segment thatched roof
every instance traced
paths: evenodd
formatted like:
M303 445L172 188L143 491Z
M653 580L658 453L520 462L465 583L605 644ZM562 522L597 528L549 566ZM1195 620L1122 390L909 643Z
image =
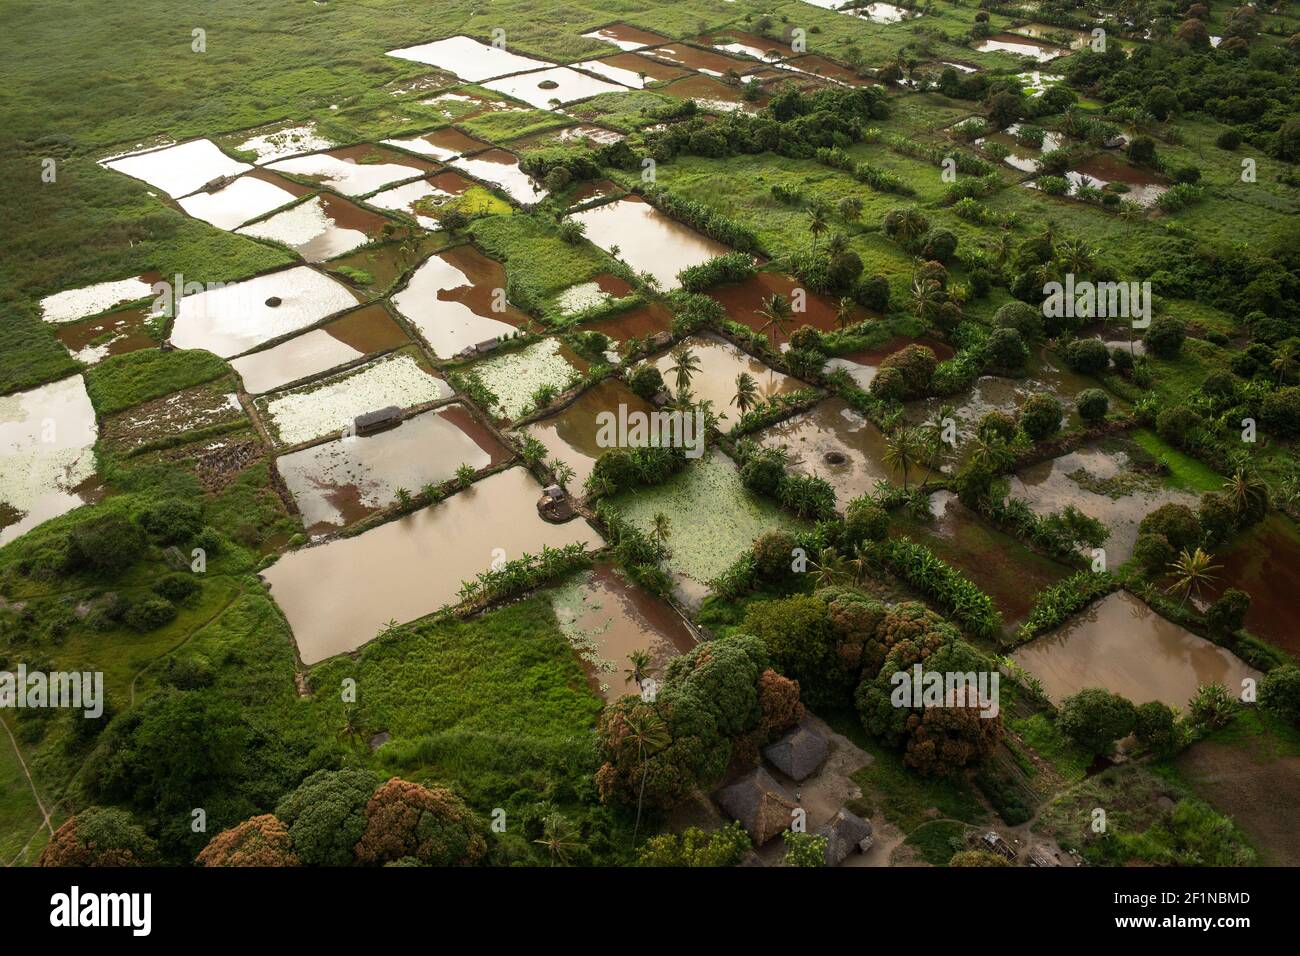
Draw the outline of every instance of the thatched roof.
M825 760L829 750L827 738L804 720L772 744L764 748L763 754L775 767L794 780L802 781L817 771Z
M716 793L714 797L730 819L738 820L751 837L757 848L790 827L796 804L786 790L763 768L759 767Z
M817 834L828 837L825 852L827 866L837 866L855 850L864 851L870 847L872 840L872 829L871 824L845 809L840 809L829 821L817 830Z

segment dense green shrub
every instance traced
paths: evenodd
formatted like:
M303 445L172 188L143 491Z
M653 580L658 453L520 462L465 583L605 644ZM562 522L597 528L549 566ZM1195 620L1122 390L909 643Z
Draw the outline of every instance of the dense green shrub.
M203 524L201 507L197 502L181 499L170 498L154 504L141 513L139 520L152 541L162 545L182 544L188 542L199 530Z
M1294 727L1300 727L1300 668L1292 664L1286 664L1272 668L1260 683L1259 702L1263 709L1285 721Z
M984 344L984 353L991 368L998 371L1015 374L1022 371L1029 357L1029 351L1019 331L1013 328L997 328L990 334Z
M1066 348L1064 354L1066 364L1072 369L1083 374L1096 375L1105 371L1109 364L1110 356L1104 342L1095 338L1073 340Z
M1221 636L1231 635L1241 629L1245 623L1245 619L1251 605L1251 598L1247 593L1235 588L1227 588L1210 606L1205 613L1206 623L1212 632Z
M176 618L178 612L175 606L169 601L161 597L145 599L131 604L123 618L123 623L137 631L143 633L155 630Z
M145 537L140 528L120 514L110 513L94 517L80 523L70 531L67 542L67 558L70 570L85 570L110 576L118 575L134 565L144 554L147 546Z
M1100 421L1104 419L1109 409L1109 397L1103 390L1094 388L1082 390L1076 397L1075 404L1080 417L1085 421L1091 423Z
M1100 688L1086 688L1063 700L1057 719L1057 728L1075 743L1095 754L1106 752L1115 741L1124 737L1133 731L1136 721L1136 710L1132 702L1121 696Z
M365 832L367 823L366 806L376 788L377 780L369 770L349 768L340 770L320 770L307 777L299 787L281 799L274 814L288 826L295 851L305 865L346 866L354 862L354 848Z
M1059 432L1064 411L1060 401L1048 393L1038 392L1028 397L1020 408L1019 420L1021 428L1032 440L1039 441L1050 437Z
M1169 706L1159 701L1149 701L1136 708L1134 731L1139 742L1147 746L1154 752L1161 755L1169 753L1177 743L1176 715Z
M154 584L152 589L160 595L170 601L179 603L201 590L201 584L194 575L183 573L173 573L164 576Z
M1186 335L1185 322L1173 316L1163 315L1153 319L1143 338L1148 353L1162 359L1170 359L1176 357L1181 349Z
M1196 515L1187 505L1171 502L1159 507L1145 516L1139 524L1139 534L1155 534L1162 535L1175 552L1196 547L1201 542L1202 528Z
M1003 305L995 312L992 322L995 328L1011 328L1019 332L1024 340L1028 342L1036 341L1042 338L1044 333L1044 324L1041 310L1023 302L1013 301Z

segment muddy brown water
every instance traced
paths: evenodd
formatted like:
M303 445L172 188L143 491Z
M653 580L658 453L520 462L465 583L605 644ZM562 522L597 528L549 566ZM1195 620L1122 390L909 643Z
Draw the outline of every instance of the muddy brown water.
M155 346L157 342L147 328L152 311L151 307L120 310L94 319L62 325L56 329L55 334L60 343L77 359L87 364L94 364L108 357Z
M643 341L658 333L671 331L672 314L663 304L656 301L621 313L614 317L582 325L583 331L599 331L616 342L622 343L633 337Z
M1039 159L1047 152L1062 148L1067 140L1063 134L1045 130L1042 147L1035 147L1019 143L1015 137L1020 125L1016 124L1003 131L975 140L977 144L998 143L1009 151L1002 161L1008 165L1023 172L1037 172Z
M1273 512L1264 521L1243 533L1215 553L1214 564L1222 565L1207 596L1215 599L1229 586L1250 594L1251 605L1246 618L1246 630L1295 655L1300 656L1300 534L1287 517Z
M662 680L663 670L669 660L690 650L695 642L694 635L672 607L620 576L607 564L598 564L576 585L551 592L551 600L559 624L582 663L592 689L611 702L626 694L637 694L641 690L625 673L629 666L628 654L636 650L648 651L651 657L650 678Z
M602 179L583 183L574 190L569 201L570 209L600 199L613 199L625 194L625 189L609 180Z
M260 394L326 371L363 356L393 349L410 340L381 304L373 304L362 308L270 348L232 360L231 365L241 376L246 392Z
M1240 695L1244 678L1260 679L1262 675L1230 652L1165 619L1127 592L1114 592L1101 600L1057 630L1018 648L1010 657L1040 680L1048 697L1058 705L1067 697L1087 687L1102 687L1129 699L1138 705L1155 699L1184 711L1200 684L1224 683L1232 695Z
M775 370L726 341L711 335L693 336L683 342L699 360L700 370L690 378L689 389L693 401L712 401L715 414L724 415L733 423L740 415L733 402L736 392L736 379L740 373L747 373L755 380L759 397L766 398L795 391L808 386L804 382ZM664 354L654 361L664 380L667 389L675 394L677 390L677 377L671 370L677 363L671 352Z
M367 202L380 208L403 212L415 219L422 228L436 230L440 228L440 220L443 207L452 200L463 195L477 184L450 169L432 176L385 190L370 197Z
M1071 371L1059 360L1048 354L1043 346L1032 351L1027 373L1024 378L1009 378L987 375L978 379L972 391L963 396L925 399L906 403L904 417L911 425L932 421L938 409L952 405L959 438L959 451L969 446L979 420L989 412L998 411L1014 415L1029 395L1041 392L1051 393L1061 401L1069 421L1077 423L1077 415L1073 410L1075 398L1080 391L1096 386L1096 381Z
M342 198L323 192L305 203L243 228L240 233L276 240L292 248L307 262L317 263L338 257L379 238L386 227L396 228L397 224L384 217L364 209Z
M959 502L954 494L939 490L929 497L934 521L923 524L905 523L890 531L895 534L907 533L914 540L926 545L941 559L960 571L989 596L1003 616L1004 630L1011 632L1016 624L1024 619L1033 605L1038 591L1067 577L1070 572L1065 566L1034 553L1014 539L990 526Z
M787 446L791 469L802 474L814 474L826 479L835 488L838 504L841 510L854 498L872 491L877 481L883 480L902 485L901 473L892 471L884 462L885 438L877 428L840 398L830 398L819 403L810 410L762 431L758 440L763 447ZM925 473L923 468L909 468L909 482L919 481Z
M697 75L672 82L658 92L680 99L694 99L706 108L711 108L716 112L744 109L753 113L760 108L762 102L751 102L744 99L741 88L735 87L709 76Z
M501 149L494 148L484 152L454 160L452 164L469 175L498 186L517 202L524 205L536 204L547 195L547 191L539 183L520 168L518 156Z
M578 63L577 67L588 70L613 81L637 88L641 88L648 82L666 82L688 76L690 71L640 54L627 52Z
M649 272L659 280L661 288L668 290L679 287L678 274L684 268L702 263L714 257L731 251L727 246L700 234L664 214L640 197L630 195L613 202L574 213L572 217L585 225L587 238L607 251L616 246L619 250L618 256L638 273Z
M548 449L550 462L563 461L574 469L575 475L568 485L571 492L580 493L598 458L612 448L599 445L600 425L597 417L606 411L617 417L621 406L629 413L649 414L655 409L617 380L607 379L582 393L577 400L555 415L525 426L522 431L540 441Z
M0 397L0 545L8 543L38 525L97 498L103 491L95 475L96 461L94 446L98 435L95 413L80 374L28 390Z
M726 75L730 70L738 74L745 72L749 67L749 63L745 60L738 59L715 52L701 49L682 43L671 43L644 51L645 55L690 70L718 77Z
M937 360L941 362L951 358L955 353L952 347L935 339L924 337L917 338L904 336L895 336L878 346L854 351L829 359L826 366L828 372L838 368L845 368L852 379L860 388L867 389L877 373L881 362L890 355L912 344L928 347L934 352Z
M286 614L304 663L309 665L358 648L376 637L388 621L409 622L457 601L460 584L489 569L495 559L516 560L526 553L538 555L544 545L556 548L578 542L593 550L603 545L599 535L580 518L561 525L549 524L539 516L535 506L543 490L525 469L517 467L494 474L443 501L350 538L341 538L288 553L262 574L271 586L271 595Z
M895 23L921 16L917 11L882 2L875 2L854 8L854 13L860 17L875 23Z
M1026 37L1008 33L993 34L979 43L975 48L981 52L1005 52L1032 58L1040 62L1046 62L1066 54L1068 51L1060 47L1038 42Z
M794 71L831 80L853 86L865 86L878 85L877 81L860 76L851 68L819 55L811 54L788 60L779 65L780 69Z
M1058 37L1068 38L1066 45L1075 50L1081 49L1088 45L1091 35L1085 31L1039 23L1028 23L1015 28L1015 33L1020 34L1049 43L1056 44Z
M1036 513L1043 515L1072 505L1105 524L1110 534L1104 545L1108 565L1115 568L1132 557L1140 522L1150 512L1167 503L1180 503L1196 509L1198 500L1196 495L1161 486L1155 478L1134 487L1131 493L1116 498L1086 489L1069 476L1083 470L1096 479L1112 479L1128 469L1129 459L1123 451L1109 451L1096 447L1086 447L1054 459L1033 465L1010 477L1009 488L1011 496L1024 500Z
M697 37L696 43L711 47L724 53L737 56L747 56L758 60L769 61L781 59L795 55L795 51L788 43L737 30L727 30Z
M387 185L436 171L437 167L427 161L375 145L363 144L275 162L269 165L270 169L318 182L348 196L360 196L380 189Z
M460 464L468 464L477 471L509 459L511 453L461 405L455 404L408 418L397 427L366 436L330 441L279 457L275 463L301 513L305 530L312 535L348 526L396 502L398 488L417 495L428 483L439 484L452 478Z
M790 335L801 327L809 326L821 332L831 332L840 327L837 318L838 306L836 300L808 289L796 279L779 273L761 272L741 282L714 287L706 293L725 307L728 317L756 331L760 331L767 320L760 312L769 296L780 295L793 307L802 304L803 311L793 311L786 333L779 333L773 327L765 333L775 345L786 346ZM855 305L848 323L852 324L871 318L870 313L860 306Z
M1070 181L1073 193L1083 184L1101 189L1110 184L1120 184L1128 188L1123 194L1124 198L1144 206L1152 206L1168 188L1167 183L1158 175L1129 164L1111 153L1100 153L1066 173L1066 178Z
M311 192L309 188L262 169L255 169L212 192L200 191L176 201L181 209L191 216L224 230L232 230L248 222L289 204Z
M667 41L667 37L624 23L615 23L585 34L583 36L617 46L625 50L631 50L643 47L659 45Z
M467 347L527 328L530 321L527 315L505 300L506 274L503 266L467 244L431 256L412 276L407 286L392 299L393 304L417 329L439 358L450 358ZM494 303L504 306L500 311L493 309Z
M225 359L249 351L264 343L315 324L333 314L342 312L358 304L362 297L339 282L304 265L298 266L185 296L179 301L170 339L178 348L203 348Z
M482 151L492 148L490 144L470 136L452 127L445 128L413 138L385 140L386 144L400 147L441 161L445 161L463 155Z

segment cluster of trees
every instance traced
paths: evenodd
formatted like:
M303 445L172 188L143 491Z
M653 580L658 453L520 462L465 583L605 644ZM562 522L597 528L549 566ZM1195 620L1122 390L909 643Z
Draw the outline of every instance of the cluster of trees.
M595 777L602 800L638 807L668 808L697 787L707 788L719 780L734 757L757 754L759 749L803 718L799 684L775 671L772 658L760 639L740 633L699 644L687 654L669 661L651 701L630 694L603 709L597 725L602 764Z
M947 775L978 764L993 751L1003 732L1000 717L981 716L977 702L945 700L941 706L894 705L892 676L921 662L926 670L967 673L990 672L995 665L959 637L957 629L920 603L902 602L889 607L851 587L836 586L808 595L751 603L739 628L760 639L778 669L797 680L805 699L811 706L832 707L854 705L867 732L904 752L904 762L926 775Z

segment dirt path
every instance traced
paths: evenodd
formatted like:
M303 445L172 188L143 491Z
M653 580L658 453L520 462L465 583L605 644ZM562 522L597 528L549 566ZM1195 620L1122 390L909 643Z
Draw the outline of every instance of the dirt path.
M50 813L45 806L24 758L22 752L6 722L0 719L0 726L3 726L20 764L43 818L43 826L53 835L53 828L51 822Z

